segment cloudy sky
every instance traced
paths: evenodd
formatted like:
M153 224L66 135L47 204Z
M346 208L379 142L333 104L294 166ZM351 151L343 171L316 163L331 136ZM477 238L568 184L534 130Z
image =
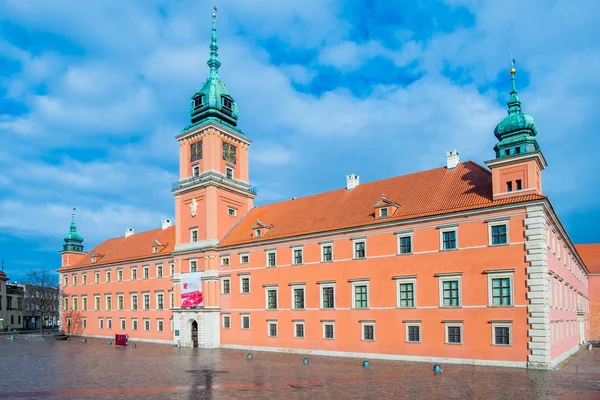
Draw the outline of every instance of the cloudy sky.
M517 60L517 83L525 112L534 115L540 130L538 139L549 165L543 174L543 187L575 243L600 242L599 218L600 174L598 155L600 116L600 47L599 0L580 0L575 8L570 0L487 1L465 0L217 0L220 74L240 108L239 126L251 140L251 182L258 187L257 205L343 187L346 174L355 173L365 182L445 165L445 151L457 148L463 160L482 162L493 158L494 127L506 114L511 52ZM189 121L189 98L206 78L212 2L208 0L157 1L86 0L0 0L0 257L6 260L6 271L15 281L30 267L58 268L63 235L68 231L71 208L77 207L77 223L88 250L104 239L122 235L127 226L139 231L160 227L160 220L174 215L170 182L177 180L178 147L174 137Z

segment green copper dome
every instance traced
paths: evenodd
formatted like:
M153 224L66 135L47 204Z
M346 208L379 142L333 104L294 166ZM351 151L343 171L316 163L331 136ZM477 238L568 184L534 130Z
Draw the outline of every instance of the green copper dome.
M212 32L210 48L210 56L207 64L210 70L209 76L201 88L191 97L190 110L191 122L194 124L210 117L215 118L234 127L237 125L238 113L237 105L218 75L218 70L222 63L218 59L218 49L216 31L216 9L212 16Z
M496 158L506 157L518 154L531 153L539 150L539 146L535 137L538 133L538 128L532 116L527 114L522 113L521 104L515 84L515 76L516 70L513 65L510 72L512 84L509 101L507 102L509 115L500 122L495 128L494 133L499 141L494 147L496 154Z
M83 245L81 244L84 240L77 232L74 216L74 212L73 211L70 228L69 234L65 235L63 239L65 243L63 246L63 251L74 251L79 252L83 251Z

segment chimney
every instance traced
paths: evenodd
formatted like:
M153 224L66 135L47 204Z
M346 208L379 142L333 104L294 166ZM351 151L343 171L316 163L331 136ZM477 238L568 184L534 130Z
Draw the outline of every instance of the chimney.
M455 149L448 152L446 152L447 160L447 168L448 170L455 169L459 163L460 162L459 155L459 154L456 149Z
M164 230L171 226L171 220L169 219L163 219L162 222L162 230Z
M132 228L126 228L125 234L125 238L126 238L134 234L134 229Z
M359 176L357 176L353 174L349 175L347 175L347 190L352 190L357 186L359 185Z

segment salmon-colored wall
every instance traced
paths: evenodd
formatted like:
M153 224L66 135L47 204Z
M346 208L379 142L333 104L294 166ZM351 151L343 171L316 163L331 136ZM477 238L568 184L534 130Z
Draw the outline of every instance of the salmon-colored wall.
M60 274L62 294L61 302L63 330L67 331L66 318L70 317L75 320L74 314L78 314L77 319L87 319L87 327L71 333L85 335L114 337L115 334L128 334L131 339L173 340L173 333L171 326L172 312L170 311L172 286L169 258L161 258L145 262L138 262L134 264L124 264L118 267L92 267L72 272ZM138 310L132 310L132 293L138 293ZM150 293L150 310L144 310L144 293ZM159 310L157 296L159 292L163 294L163 310ZM123 294L124 305L122 310L118 309L118 294ZM112 310L106 310L106 295L111 295ZM95 295L100 295L100 310L95 310ZM78 299L78 313L73 313L73 297ZM157 277L157 267L161 263L163 268L163 278ZM131 275L132 267L137 268L137 279L133 281ZM120 318L126 318L126 329L122 330L120 326ZM132 328L132 321L135 317L138 321L138 328L135 332ZM144 330L144 319L150 319L150 330ZM158 318L163 320L163 332L158 332ZM148 266L149 278L144 280L144 266ZM95 283L95 271L101 272L99 283ZM87 310L83 310L83 296L87 296ZM106 282L106 271L111 271L111 282ZM68 310L64 310L64 298L69 298ZM104 328L99 328L98 318L104 319ZM123 271L122 281L118 281L118 269ZM107 318L112 318L112 329L108 328ZM87 274L87 283L83 284L83 274ZM78 283L73 286L73 278L76 274ZM68 284L64 285L64 276L67 276Z
M536 160L529 160L516 164L511 164L504 166L495 166L492 170L492 182L494 197L496 199L510 197L516 195L507 193L507 188L506 184L509 180L513 182L513 191L516 190L515 182L518 178L522 180L522 190L516 193L520 195L526 194L528 190L542 194L540 170Z
M433 224L413 227L413 251L421 254L397 255L397 238L394 232L381 230L368 234L366 247L367 259L352 261L353 243L350 237L360 236L360 232L346 237L334 236L304 243L304 265L291 265L294 242L226 251L230 256L230 267L220 267L221 275L231 278L231 294L221 295L221 313L231 315L231 328L221 328L221 340L223 344L409 355L527 362L527 329L526 269L523 233L524 214L510 217L510 245L489 246L488 227L485 217L460 219L458 230L458 250L440 251L440 230ZM506 307L490 307L488 303L488 276L483 270L514 269L514 305ZM439 308L439 278L433 275L443 272L462 272L462 308ZM396 281L391 277L416 274L416 309L396 309ZM352 310L352 285L348 279L364 278L369 280L370 310ZM512 321L512 346L493 346L491 320ZM320 310L320 292L319 281L335 281L336 311ZM463 345L445 344L444 320L463 320ZM306 310L291 310L291 283L305 282ZM422 340L419 344L405 342L405 320L421 320ZM278 284L278 310L265 310L265 285ZM362 320L375 321L375 341L361 341L361 324ZM333 240L333 262L321 263L321 241ZM321 320L335 320L335 340L323 339ZM292 320L305 320L305 339L294 338ZM251 294L240 294L240 273L250 273ZM266 251L276 247L278 267L266 268ZM272 338L267 336L267 320L278 320L278 337ZM251 314L250 330L241 329L241 314ZM249 252L249 265L240 265L239 252Z
M600 340L600 275L589 275L589 286L590 308L590 340Z

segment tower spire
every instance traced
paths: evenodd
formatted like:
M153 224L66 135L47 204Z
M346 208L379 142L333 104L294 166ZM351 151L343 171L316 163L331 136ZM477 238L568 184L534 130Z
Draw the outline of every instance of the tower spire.
M212 21L212 29L210 49L210 56L207 64L210 68L211 77L218 77L218 69L222 63L218 59L218 49L216 27L216 23L217 9L215 4L213 4Z
M75 213L76 209L73 208L69 233L63 239L65 243L63 246L63 251L75 251L80 252L84 249L82 243L84 239L78 234L75 222Z
M511 77L511 88L509 100L507 103L508 107L508 111L509 115L518 114L516 113L521 113L521 102L518 96L518 93L516 87L516 81L515 77L516 73L515 62L516 62L514 58L511 53L511 67L510 71Z

